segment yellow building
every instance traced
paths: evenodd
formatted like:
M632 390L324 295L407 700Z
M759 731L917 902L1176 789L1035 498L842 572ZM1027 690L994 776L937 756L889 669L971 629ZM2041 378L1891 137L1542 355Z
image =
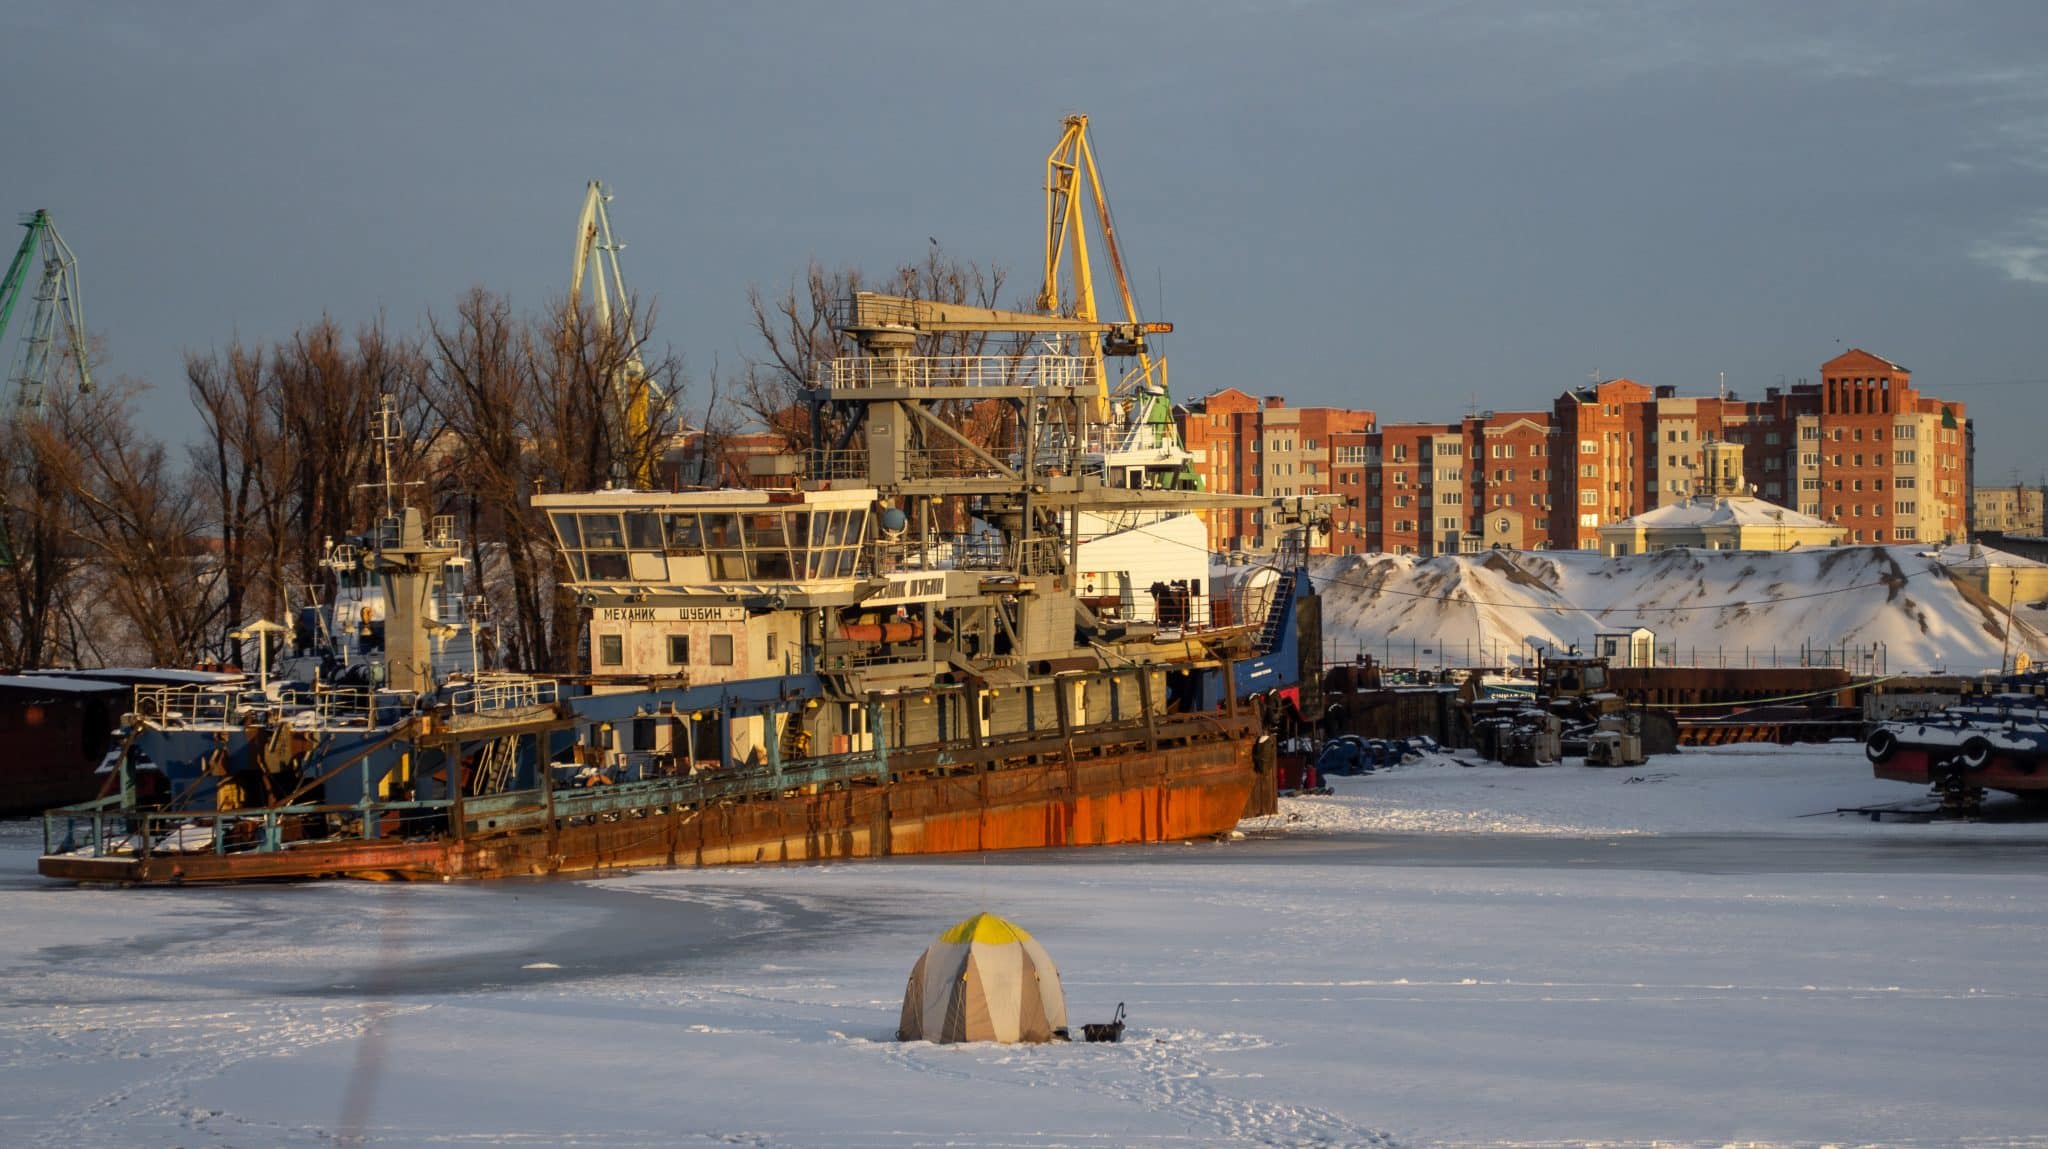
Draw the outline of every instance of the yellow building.
M1703 448L1705 479L1700 494L1598 527L1601 549L1606 555L1627 555L1677 548L1736 550L1787 550L1797 547L1831 546L1840 543L1847 533L1844 528L1750 495L1743 479L1741 445L1717 441Z

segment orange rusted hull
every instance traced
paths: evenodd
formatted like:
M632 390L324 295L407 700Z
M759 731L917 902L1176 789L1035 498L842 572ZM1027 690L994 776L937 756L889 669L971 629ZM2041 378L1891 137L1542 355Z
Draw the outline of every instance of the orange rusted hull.
M620 811L608 820L539 820L520 832L399 842L314 843L267 853L189 854L94 858L53 855L40 859L45 877L156 884L318 877L441 879L583 872L633 867L709 865L1170 841L1226 834L1249 810L1259 777L1253 754L1255 734L1245 720L1211 718L1201 724L1182 724L1181 737L1142 736L1090 746L1086 737L1033 748L1057 751L1008 760L963 749L906 753L885 782L878 779L701 806Z

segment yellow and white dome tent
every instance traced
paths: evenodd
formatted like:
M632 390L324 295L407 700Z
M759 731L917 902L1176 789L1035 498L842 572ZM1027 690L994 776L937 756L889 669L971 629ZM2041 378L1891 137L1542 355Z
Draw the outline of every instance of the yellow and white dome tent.
M1024 930L990 913L979 913L946 930L919 958L909 977L897 1037L903 1041L926 1040L938 1043L984 1041L1007 1043L1050 1041L1067 1026L1065 1002L1056 967L1042 946Z

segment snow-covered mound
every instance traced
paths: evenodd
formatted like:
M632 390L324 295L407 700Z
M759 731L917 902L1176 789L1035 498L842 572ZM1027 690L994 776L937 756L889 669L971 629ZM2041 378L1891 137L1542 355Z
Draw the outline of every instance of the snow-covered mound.
M1386 555L1325 558L1311 569L1323 606L1326 656L1339 660L1363 652L1397 664L1519 664L1538 647L1591 649L1595 632L1651 628L1663 659L1694 665L1800 665L1807 650L1848 647L1852 663L1895 673L1937 671L1972 673L1993 670L2022 650L2038 661L2048 649L2048 636L2022 618L2008 639L2004 607L1951 576L1939 552L1912 546L1864 546L1769 552L1678 549L1616 558L1574 551L1509 552L1426 558Z

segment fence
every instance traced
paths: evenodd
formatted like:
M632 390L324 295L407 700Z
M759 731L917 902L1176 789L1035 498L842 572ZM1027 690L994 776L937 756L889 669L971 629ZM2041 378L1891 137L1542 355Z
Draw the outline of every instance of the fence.
M1324 666L1354 663L1368 657L1384 667L1451 669L1525 667L1533 670L1545 653L1558 653L1550 644L1529 641L1404 639L1386 637L1377 642L1324 637ZM1657 643L1654 664L1663 667L1718 668L1788 668L1841 667L1855 674L1889 674L1889 658L1886 643L1827 643L1809 639L1795 644L1736 647Z

